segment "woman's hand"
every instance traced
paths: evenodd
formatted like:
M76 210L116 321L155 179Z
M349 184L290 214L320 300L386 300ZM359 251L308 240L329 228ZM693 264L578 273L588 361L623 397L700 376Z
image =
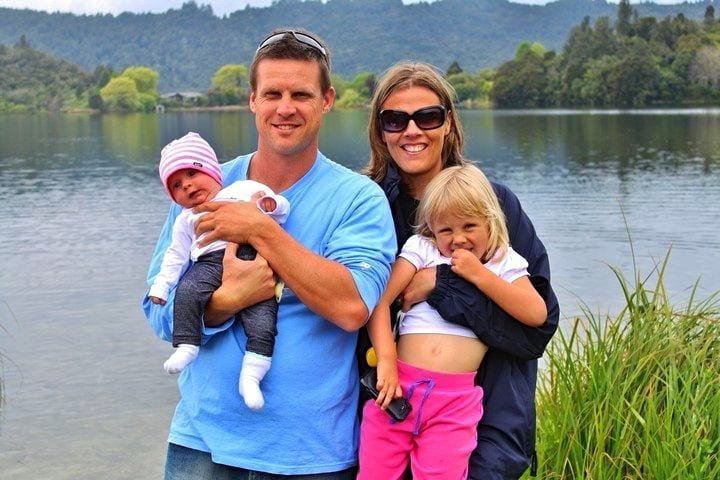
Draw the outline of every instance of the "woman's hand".
M414 304L427 300L427 299L435 287L436 281L436 268L432 267L419 270L415 273L412 279L401 295L402 305L401 309L404 312L408 311Z

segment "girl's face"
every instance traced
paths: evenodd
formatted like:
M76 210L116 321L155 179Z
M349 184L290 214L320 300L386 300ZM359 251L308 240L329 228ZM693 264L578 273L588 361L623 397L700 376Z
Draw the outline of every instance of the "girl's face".
M175 171L168 179L168 188L171 193L173 200L184 208L191 208L210 200L221 190L221 187L214 178L207 174L197 170L188 168Z
M483 261L487 260L485 257L487 253L489 240L489 227L487 222L484 218L472 216L445 215L428 224L435 238L438 249L443 256L451 258L453 250L462 249L471 251L475 256Z
M445 122L437 128L428 130L421 130L412 119L402 132L382 132L382 137L394 161L405 184L412 189L419 187L423 188L442 168L442 150L445 139L450 130L450 118L448 115ZM431 106L442 105L439 96L428 88L417 86L399 89L390 94L382 106L382 110L397 110L405 112L411 115L418 110Z

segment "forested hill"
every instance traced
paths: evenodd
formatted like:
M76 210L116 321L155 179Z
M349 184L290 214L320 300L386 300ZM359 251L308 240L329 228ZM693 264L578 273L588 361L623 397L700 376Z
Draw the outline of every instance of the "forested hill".
M316 32L327 40L332 49L334 72L349 79L361 71L379 73L399 59L415 59L428 61L445 70L455 60L466 71L474 72L484 67L495 67L514 56L516 48L523 41L540 42L549 50L560 50L573 26L578 25L586 15L592 20L605 15L614 22L617 17L617 4L599 0L559 0L541 7L512 3L505 0L439 0L434 2L405 5L399 0L286 0L277 0L272 6L263 8L246 8L221 18L214 15L212 8L191 2L162 14L78 15L0 8L0 44L13 45L23 34L33 48L48 52L91 71L101 64L119 70L132 65L145 65L160 73L160 91L191 89L206 91L214 72L222 65L232 63L249 64L257 44L267 32L278 26L301 26ZM709 2L687 3L679 5L661 5L646 3L634 5L640 16L653 16L659 19L683 13L688 18L701 20L708 4L720 11L720 0Z

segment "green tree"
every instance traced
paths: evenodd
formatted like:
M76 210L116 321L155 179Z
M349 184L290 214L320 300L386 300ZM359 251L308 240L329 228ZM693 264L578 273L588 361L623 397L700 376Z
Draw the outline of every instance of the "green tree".
M457 61L453 61L451 65L449 67L446 72L446 76L449 77L452 75L463 73L462 69Z
M712 87L716 87L720 86L720 50L713 46L707 46L698 50L695 55L689 69L690 81L703 86Z
M375 92L375 90L377 86L377 79L375 75L371 74L366 77L364 84L364 91L367 91L368 95L369 98L373 96Z
M657 25L657 20L653 17L641 17L635 24L635 35L647 41L651 41L653 32Z
M520 43L516 50L515 55L515 59L518 60L520 59L529 52L530 52L530 43L526 41Z
M155 71L147 67L141 66L133 66L125 69L121 75L123 77L130 78L135 82L138 93L147 94L156 97L158 96L157 87L159 78L159 74Z
M352 88L347 88L344 92L342 96L335 102L335 106L340 109L360 108L366 106L368 102L368 98L361 95L355 90Z
M610 105L621 107L643 107L656 98L661 75L659 68L653 57L647 54L648 47L646 42L636 37L626 53L608 74L609 96Z
M458 101L461 102L471 101L479 97L481 87L479 82L470 74L463 72L458 72L447 76L447 80L455 89Z
M99 88L103 87L114 77L114 72L112 68L108 66L104 65L100 65L95 68L90 78L91 84Z
M23 33L19 39L19 41L15 44L15 48L22 49L29 49L30 45L25 35Z
M526 41L520 44L516 50L515 59L520 59L526 54L530 52L540 57L544 56L546 52L546 48L541 43L537 42L530 43Z
M557 96L561 104L573 106L583 104L582 93L583 79L590 61L606 55L616 55L618 47L618 41L610 25L609 17L601 17L596 20L594 27L589 27L589 17L585 17L580 26L573 28L564 48L558 67L559 82L561 89Z
M540 57L529 49L520 59L512 60L501 65L498 69L494 80L493 91L493 100L498 107L521 107L537 108L549 106L552 97L548 93L548 83L547 68L544 57Z
M633 10L630 4L629 0L620 0L618 7L616 30L619 35L626 36L631 36L633 33L633 28L631 20L633 16Z
M136 111L142 108L136 83L133 79L123 76L119 76L110 80L107 85L100 90L100 94L105 108L109 110Z
M376 80L375 76L372 72L364 71L356 75L348 85L348 88L356 91L361 96L370 99L374 91Z
M617 67L619 60L616 56L610 55L606 55L597 59L593 59L588 62L581 86L580 91L581 97L584 104L593 107L605 107L610 106L610 86L608 82L610 75Z
M219 104L239 104L247 101L249 97L249 89L248 70L246 66L242 64L226 64L219 68L212 77L212 85L209 92L211 99L211 103L214 103L213 98L222 98Z
M715 10L713 5L708 5L705 11L703 20L703 24L706 28L710 28L714 27L716 23L715 16Z
M331 74L331 83L335 89L336 93L336 98L340 99L349 86L349 82L340 76L336 74Z

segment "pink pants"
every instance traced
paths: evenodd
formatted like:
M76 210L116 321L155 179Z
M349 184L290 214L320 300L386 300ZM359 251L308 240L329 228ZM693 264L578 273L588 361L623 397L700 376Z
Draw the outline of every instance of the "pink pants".
M466 479L468 474L468 460L477 443L477 425L482 416L483 388L474 385L475 372L465 373L443 373L426 370L398 361L399 378L404 395L412 405L412 413L402 422L396 422L370 399L363 408L359 452L359 469L358 480L390 480L401 479L409 460L414 480L437 479L445 480Z

